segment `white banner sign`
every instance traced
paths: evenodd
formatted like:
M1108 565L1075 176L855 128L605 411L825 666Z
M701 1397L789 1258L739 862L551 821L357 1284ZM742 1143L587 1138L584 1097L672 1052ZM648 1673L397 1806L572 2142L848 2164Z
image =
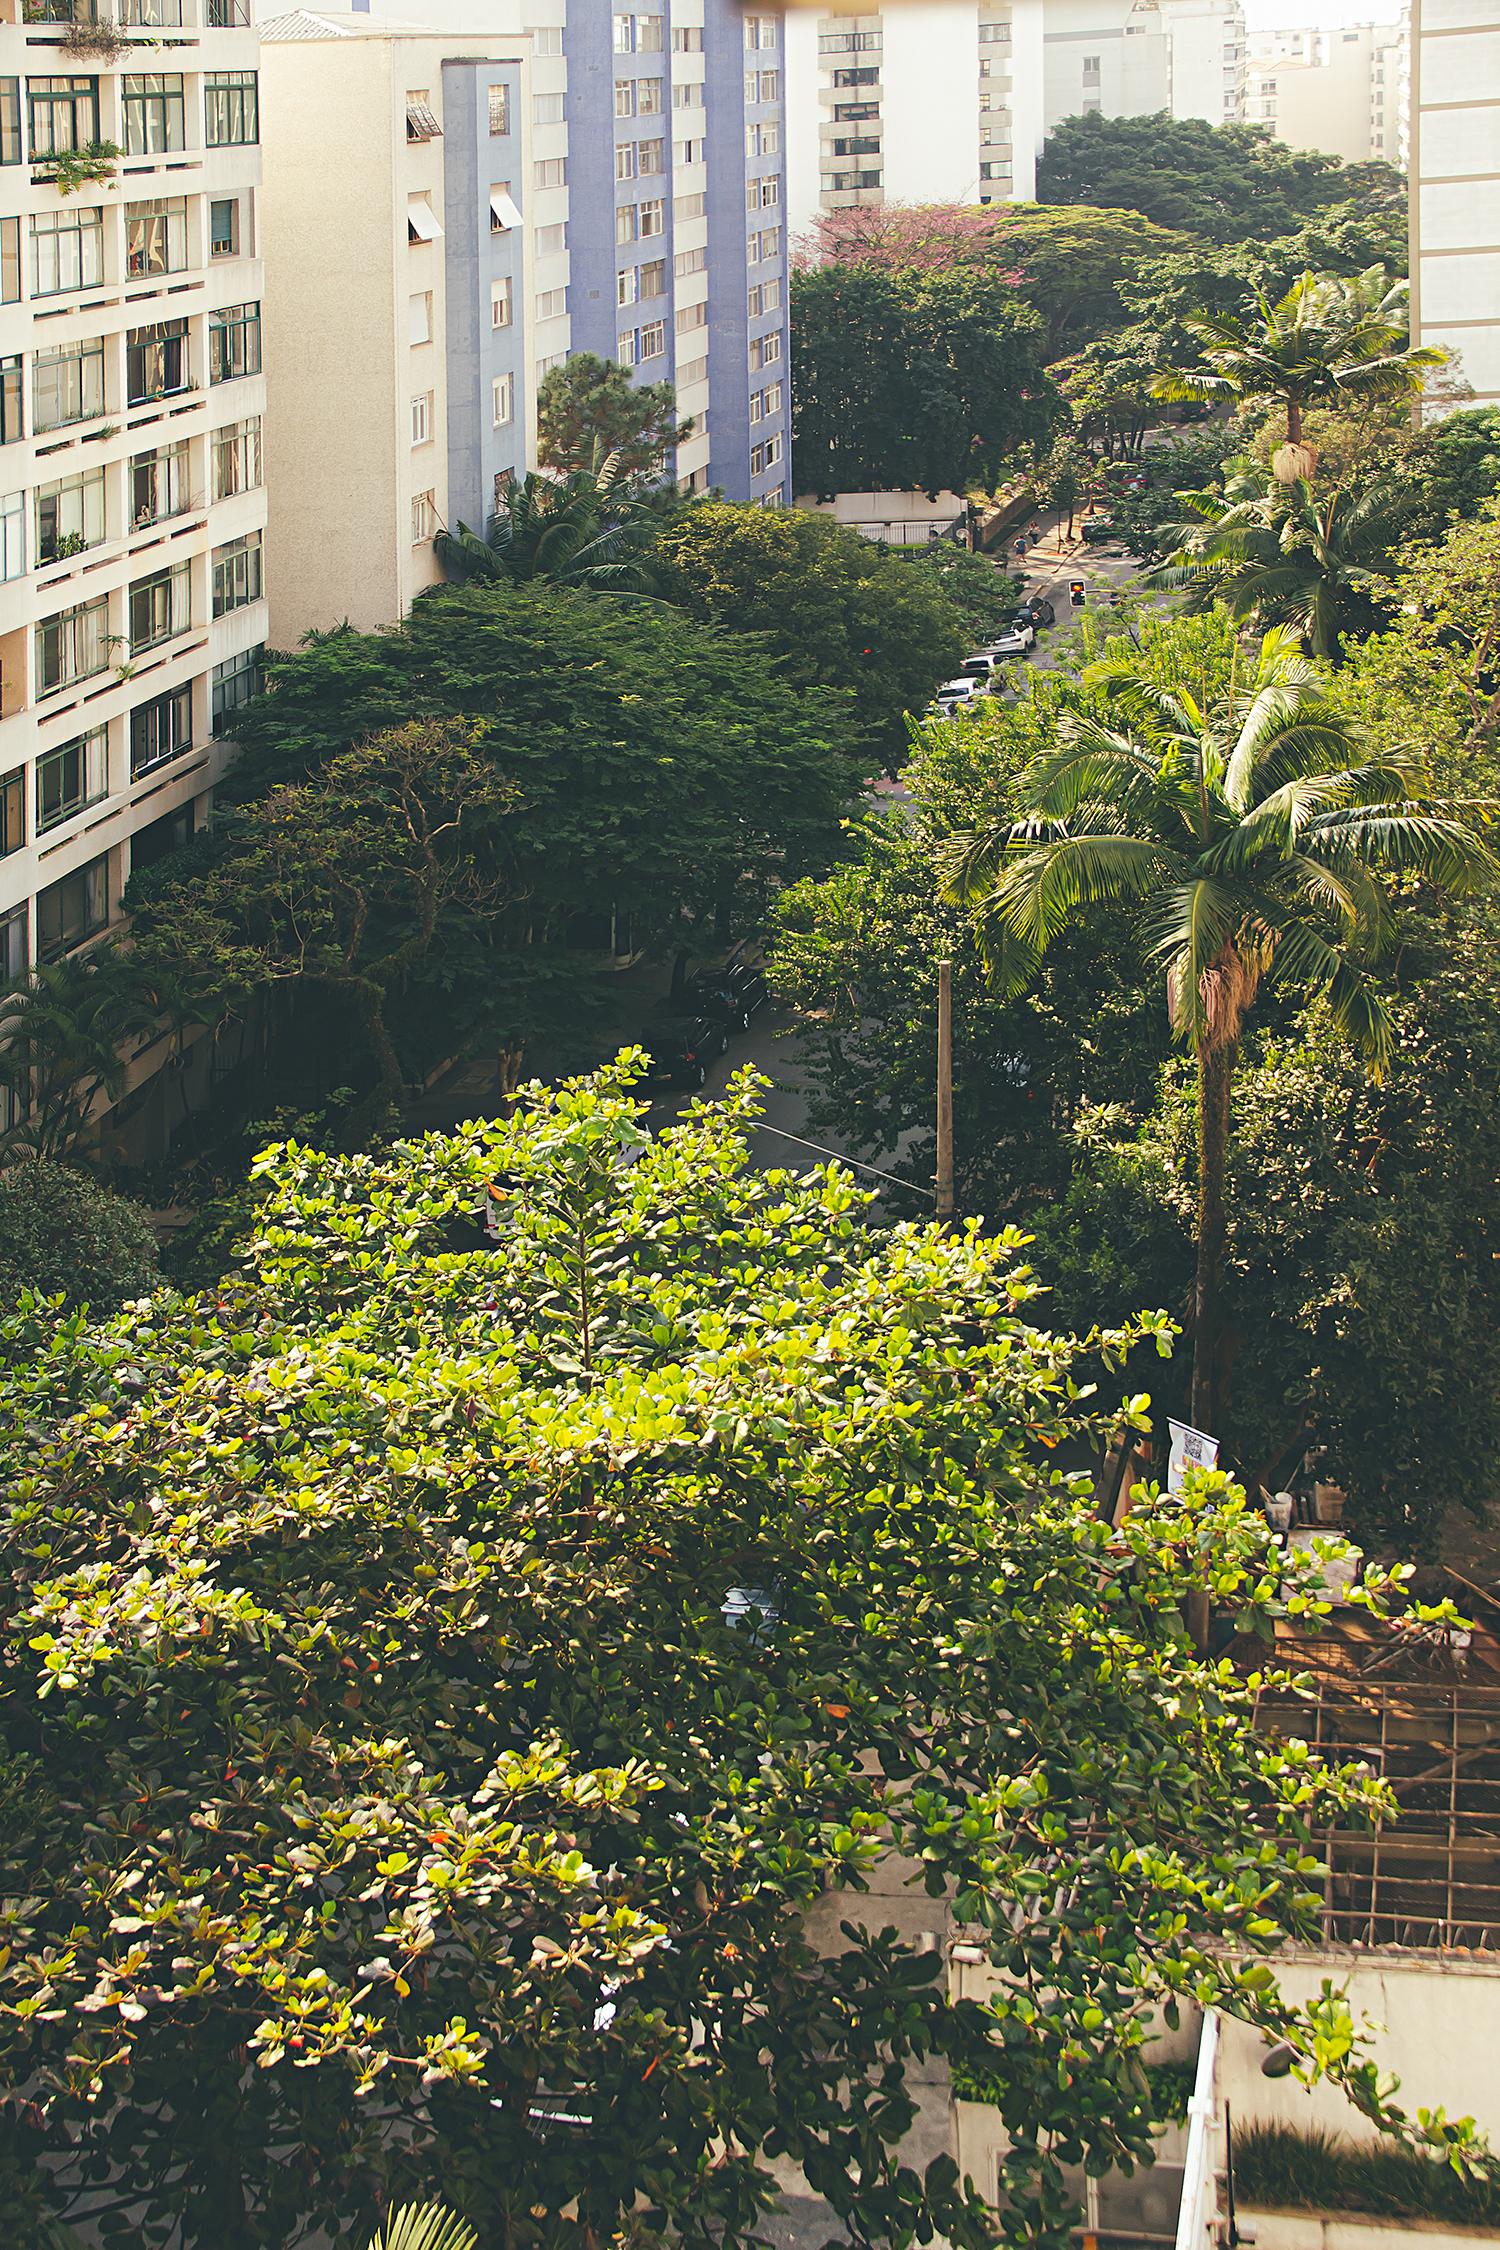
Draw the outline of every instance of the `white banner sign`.
M1167 1490L1174 1493L1182 1488L1187 1470L1192 1467L1211 1469L1216 1466L1219 1446L1219 1439L1169 1418L1171 1438L1167 1480Z

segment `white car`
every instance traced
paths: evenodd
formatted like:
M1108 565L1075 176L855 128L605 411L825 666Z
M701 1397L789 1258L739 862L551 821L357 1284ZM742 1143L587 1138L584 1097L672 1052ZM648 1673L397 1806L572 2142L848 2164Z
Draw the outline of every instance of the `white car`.
M1034 646L1036 637L1034 626L1028 621L1017 620L997 634L989 645L990 652L998 658L1024 655Z
M981 690L981 681L965 673L942 684L937 690L934 697L934 707L941 715L948 716L955 709L970 702Z
M970 677L980 686L990 685L996 672L1000 669L1002 659L993 649L986 649L967 658L961 668L961 675Z

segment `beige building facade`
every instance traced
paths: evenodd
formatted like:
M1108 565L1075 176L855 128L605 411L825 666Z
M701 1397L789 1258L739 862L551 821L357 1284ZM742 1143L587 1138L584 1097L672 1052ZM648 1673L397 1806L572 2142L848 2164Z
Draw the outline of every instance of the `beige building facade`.
M101 23L85 0L0 0L0 985L88 946L119 923L129 874L185 841L203 819L223 757L217 736L226 716L255 689L266 634L258 41L246 0L126 0L116 24Z
M1245 116L1291 147L1322 151L1353 164L1378 158L1404 169L1407 153L1407 30L1404 23L1370 23L1326 29L1308 28L1260 32L1249 40Z
M1424 345L1440 345L1454 354L1454 372L1468 383L1478 404L1500 404L1500 16L1491 0L1413 0L1411 20L1410 175L1412 314L1413 336Z

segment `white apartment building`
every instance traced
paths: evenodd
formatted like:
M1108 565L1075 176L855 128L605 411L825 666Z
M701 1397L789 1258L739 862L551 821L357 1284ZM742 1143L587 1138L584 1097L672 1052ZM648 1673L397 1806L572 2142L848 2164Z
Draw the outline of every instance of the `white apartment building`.
M0 982L87 945L118 921L129 872L179 845L202 819L222 759L215 740L225 714L254 691L266 632L263 578L262 380L257 45L247 0L124 0L111 24L85 0L0 0Z
M1447 347L1480 404L1500 404L1500 20L1492 0L1413 0L1411 15L1410 178L1412 329L1418 343Z
M1035 195L1035 163L1047 134L1066 116L1171 114L1220 124L1243 115L1245 50L1241 0L893 0L863 15L822 14L813 6L791 12L787 20L788 189L793 237L806 230L819 210L886 202L1028 201Z
M1396 23L1371 23L1328 29L1307 28L1257 32L1250 40L1246 93L1246 117L1292 147L1323 151L1349 163L1380 159L1404 169L1407 155L1407 27Z

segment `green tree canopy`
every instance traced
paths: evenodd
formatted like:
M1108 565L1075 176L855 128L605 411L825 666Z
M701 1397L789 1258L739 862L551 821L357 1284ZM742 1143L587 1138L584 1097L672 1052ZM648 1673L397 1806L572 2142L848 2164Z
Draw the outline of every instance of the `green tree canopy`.
M72 1306L88 1305L97 1313L109 1312L128 1299L150 1294L160 1275L156 1243L146 1216L138 1205L73 1167L30 1157L0 1170L0 1297L12 1307L24 1289L49 1297L60 1295Z
M761 510L708 501L685 512L663 531L652 556L656 584L665 598L695 618L734 632L754 632L777 658L782 676L800 686L822 685L846 690L851 714L849 750L881 764L894 763L906 739L905 713L925 709L936 686L951 673L965 650L964 623L935 576L910 569L884 547L824 515L802 510Z
M848 1175L748 1171L743 1093L653 1139L609 1078L531 1094L509 1121L341 1160L288 1144L260 1160L266 1195L245 1270L202 1298L95 1328L7 1316L0 1366L0 1781L7 1924L0 2019L0 2170L10 2244L36 2250L42 2221L113 2205L151 2250L254 2250L314 2232L362 2242L381 2209L440 2188L490 2250L758 2238L770 2156L789 2158L859 2238L941 2233L978 2250L997 2229L946 2157L919 2175L901 2162L906 2064L934 2054L986 2075L1011 2137L1009 2240L1063 2250L1075 2215L1061 2166L1145 2157L1156 2098L1140 2060L1155 2010L1185 1993L1285 2036L1375 2115L1391 2114L1338 1996L1285 2004L1264 1955L1318 1925L1313 1838L1330 1819L1380 1802L1376 1782L1256 1737L1249 1688L1186 1647L1179 1605L1208 1553L1226 1613L1255 1626L1278 1598L1306 1609L1315 1565L1284 1553L1217 1479L1108 1528L1054 1463L1060 1445L1099 1440L1069 1382L1081 1345L1033 1329L1018 1237L869 1231ZM884 1927L855 1894L896 1851L957 1904L1002 1971L989 2010L947 2000L940 1957ZM1111 1361L1163 1327L1157 1318L1091 1341ZM485 1246L472 1216L488 1201L499 1237Z
M602 591L639 591L648 581L646 558L660 524L660 509L629 479L618 456L610 456L596 469L577 469L562 475L532 473L505 483L482 538L461 521L455 533L439 533L435 548L451 580L522 583L537 579Z
M792 374L796 476L801 489L825 498L841 491L916 489L932 493L992 486L1008 453L1045 439L1058 407L1045 371L1044 327L1006 275L968 266L939 271L890 271L864 264L820 267L794 274L792 282Z
M1128 316L1121 299L1121 287L1146 258L1176 255L1191 247L1184 236L1149 222L1137 210L1098 208L1088 204L1061 207L1045 202L999 206L994 214L993 256L1017 271L1023 294L1045 319L1047 357L1053 361L1124 323Z
M1331 156L1287 147L1256 126L1236 123L1219 126L1162 112L1151 116L1107 117L1100 113L1064 119L1049 135L1037 166L1038 202L1133 210L1160 225L1228 244L1275 241L1351 202L1398 216L1404 207L1401 175L1381 163L1346 168Z
M639 383L624 365L581 351L544 376L537 393L538 457L541 467L563 472L596 471L604 459L614 456L624 477L650 483L664 475L669 453L692 433L692 421L678 418L674 385L669 381Z

